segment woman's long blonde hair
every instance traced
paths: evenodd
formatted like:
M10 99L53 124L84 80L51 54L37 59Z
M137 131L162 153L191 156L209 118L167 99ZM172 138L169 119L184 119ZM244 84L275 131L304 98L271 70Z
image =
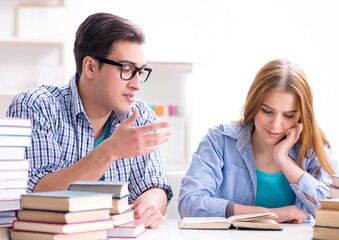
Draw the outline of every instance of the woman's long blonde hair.
M300 113L300 117L299 121L303 123L303 130L301 133L299 140L301 147L300 153L298 159L298 164L303 170L302 159L307 156L307 151L311 148L318 158L322 167L330 174L334 174L335 173L322 144L326 144L330 146L329 142L322 131L319 127L316 120L313 108L313 97L312 92L305 75L304 71L297 65L285 59L277 59L269 62L262 67L257 74L249 90L243 110L243 118L240 122L244 124L254 123L254 115L258 112L265 97L266 96L273 91L282 91L294 94L296 96Z

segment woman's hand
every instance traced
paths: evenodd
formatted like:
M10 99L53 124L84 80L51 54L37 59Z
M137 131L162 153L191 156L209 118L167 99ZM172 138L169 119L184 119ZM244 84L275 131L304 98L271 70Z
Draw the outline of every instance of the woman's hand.
M298 224L303 223L307 220L308 216L308 213L305 211L301 209L300 209L294 205L290 205L290 206L283 207L270 209L269 210L277 214L278 216L277 220L276 218L275 220L280 223L291 221L292 223L296 223Z
M303 124L302 123L298 123L295 126L287 130L286 134L286 138L283 139L274 146L273 153L274 159L276 160L282 157L287 156L290 149L299 139L301 133L303 128Z

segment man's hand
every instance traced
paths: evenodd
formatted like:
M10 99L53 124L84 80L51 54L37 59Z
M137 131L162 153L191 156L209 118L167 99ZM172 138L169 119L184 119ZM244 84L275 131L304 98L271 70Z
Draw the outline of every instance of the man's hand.
M115 158L129 158L142 155L148 154L153 152L157 149L159 145L168 141L171 131L168 129L160 131L155 131L163 129L170 127L168 122L160 122L143 126L133 127L132 124L137 118L139 113L137 108L133 113L128 119L124 120L121 124L106 141L106 143L113 147L111 149Z
M137 199L132 206L132 208L135 212L134 213L134 218L136 219L140 219L144 221L147 228L157 228L163 222L164 218L159 209L155 206L151 204L148 200L144 199Z

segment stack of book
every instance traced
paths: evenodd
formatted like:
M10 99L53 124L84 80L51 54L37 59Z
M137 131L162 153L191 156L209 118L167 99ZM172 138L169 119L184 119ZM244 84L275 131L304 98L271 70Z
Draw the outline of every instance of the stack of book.
M329 186L329 199L320 200L320 208L316 212L315 220L315 224L313 228L313 239L338 239L339 233L339 177L336 175L332 175L333 181Z
M117 226L132 222L134 221L134 211L132 211L128 202L128 198L130 193L128 189L128 182L114 181L77 181L70 184L69 190L78 191L87 191L94 192L107 193L111 194L112 198L112 203L113 207L110 209L110 213L111 217L115 222L115 226Z
M7 234L12 223L16 218L15 214L16 210L20 208L20 195L26 193L29 167L29 161L25 157L25 148L31 145L32 123L30 119L12 118L0 117L0 235L0 239L10 239L3 236Z
M109 211L112 207L111 194L106 194L89 192L73 191L54 191L48 192L29 193L21 195L21 209L17 211L17 219L13 222L10 236L12 240L19 240L23 239L28 240L63 239L82 240L107 239L107 229L114 229L114 222L110 216Z

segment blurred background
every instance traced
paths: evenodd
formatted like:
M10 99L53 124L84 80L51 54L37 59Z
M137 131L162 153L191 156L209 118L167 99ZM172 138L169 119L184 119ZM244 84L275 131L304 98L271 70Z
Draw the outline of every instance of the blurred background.
M173 133L171 140L162 147L166 171L183 170L187 169L191 155L210 126L239 119L248 89L257 71L267 62L276 58L287 58L301 66L304 70L313 89L315 110L318 122L330 141L335 155L338 159L339 138L338 111L336 105L339 101L338 87L339 47L339 1L335 0L230 0L190 1L178 0L166 1L146 0L142 1L132 0L99 0L93 1L73 0L0 0L0 114L4 115L10 101L18 91L43 84L66 84L75 70L73 46L75 32L80 23L89 15L99 11L110 12L129 19L140 26L146 34L146 56L149 64L154 70L150 79L144 84L139 96L156 110L160 120L167 120L171 122Z

